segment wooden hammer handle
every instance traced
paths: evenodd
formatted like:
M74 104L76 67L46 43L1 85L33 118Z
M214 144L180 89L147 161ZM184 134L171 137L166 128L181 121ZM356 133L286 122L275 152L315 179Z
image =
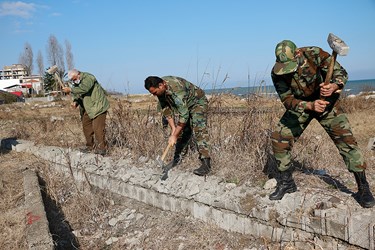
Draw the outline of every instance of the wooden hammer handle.
M169 143L168 145L164 151L161 157L161 161L164 161L164 159L166 156L171 146Z
M56 71L54 74L55 80L57 80L61 88L67 87L63 84L63 83L60 77Z
M328 85L330 83L333 73L335 63L337 56L337 52L336 52L333 50L330 63L326 77L324 83L324 85ZM321 101L322 100L325 100L326 98L322 96L320 96Z
M328 85L330 83L333 73L335 63L337 56L337 52L333 51L332 54L330 63L327 74L325 80L324 85Z

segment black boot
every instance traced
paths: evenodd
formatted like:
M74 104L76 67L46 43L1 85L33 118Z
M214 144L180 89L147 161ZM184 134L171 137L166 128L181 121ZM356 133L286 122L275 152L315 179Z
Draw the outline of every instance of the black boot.
M204 176L208 174L209 173L211 169L210 158L204 158L202 159L201 160L201 166L193 171L193 173L200 176Z
M276 189L269 197L270 200L281 200L286 193L292 193L297 191L297 188L295 183L292 177L292 171L290 170L285 170L287 171L279 172L279 176L277 180L277 185Z
M356 193L356 197L358 202L362 207L369 208L373 207L375 205L375 201L373 196L369 188L369 185L366 179L365 171L361 171L363 172L354 172L354 174L358 187L358 192Z

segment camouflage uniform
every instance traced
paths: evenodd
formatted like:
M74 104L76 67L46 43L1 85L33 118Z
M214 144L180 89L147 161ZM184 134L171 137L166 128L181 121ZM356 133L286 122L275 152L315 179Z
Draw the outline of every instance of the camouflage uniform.
M210 147L207 126L207 117L206 117L208 105L207 99L203 90L183 78L172 76L166 76L161 78L166 82L167 88L165 95L158 97L159 103L161 107L163 115L166 117L174 117L174 115L178 115L178 120L177 124L187 124L184 128L177 141L176 146L176 153L180 153L186 146L191 138L193 133L196 141L198 150L200 155L200 159L205 158L210 158L209 151L210 153Z
M287 110L282 117L271 137L274 154L277 161L279 171L285 171L289 169L291 160L291 151L294 143L301 135L312 119L316 119L322 126L329 135L335 144L344 160L349 170L353 172L362 172L367 167L353 134L347 118L342 109L338 100L340 94L336 92L326 99L331 104L327 106L326 112L322 115L312 111L305 111L307 102L311 102L320 98L320 89L319 84L323 83L327 72L331 58L328 53L317 47L305 47L299 49L302 55L296 63L300 65L294 73L284 74L280 71L275 66L271 74L274 85L279 96L283 104ZM332 77L332 82L338 83L340 91L343 87L347 80L347 72L336 61ZM293 64L288 67L294 67Z

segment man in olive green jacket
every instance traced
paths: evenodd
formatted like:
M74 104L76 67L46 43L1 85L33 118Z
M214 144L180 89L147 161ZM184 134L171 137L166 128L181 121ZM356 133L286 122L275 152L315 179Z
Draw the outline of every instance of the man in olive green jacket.
M63 92L68 93L72 93L73 101L71 106L75 108L79 107L81 116L84 135L86 139L86 148L83 150L87 152L94 150L97 154L105 155L107 150L105 139L105 123L107 111L109 108L109 102L106 96L105 90L102 87L98 82L94 75L86 72L81 72L75 69L68 71L68 78L72 83L72 87L67 87L63 88Z

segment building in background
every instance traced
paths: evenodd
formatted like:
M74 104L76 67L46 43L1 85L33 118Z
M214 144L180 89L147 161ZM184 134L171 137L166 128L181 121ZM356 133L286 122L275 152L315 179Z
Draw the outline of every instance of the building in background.
M22 80L23 78L23 77L27 76L27 72L25 66L21 64L13 64L10 66L4 66L3 69L0 70L0 80L18 79Z
M26 68L23 64L13 64L10 66L4 66L3 69L0 69L0 88L6 91L14 93L20 95L29 96L35 94L41 94L43 89L42 82L42 77L39 75L34 75L28 76Z

